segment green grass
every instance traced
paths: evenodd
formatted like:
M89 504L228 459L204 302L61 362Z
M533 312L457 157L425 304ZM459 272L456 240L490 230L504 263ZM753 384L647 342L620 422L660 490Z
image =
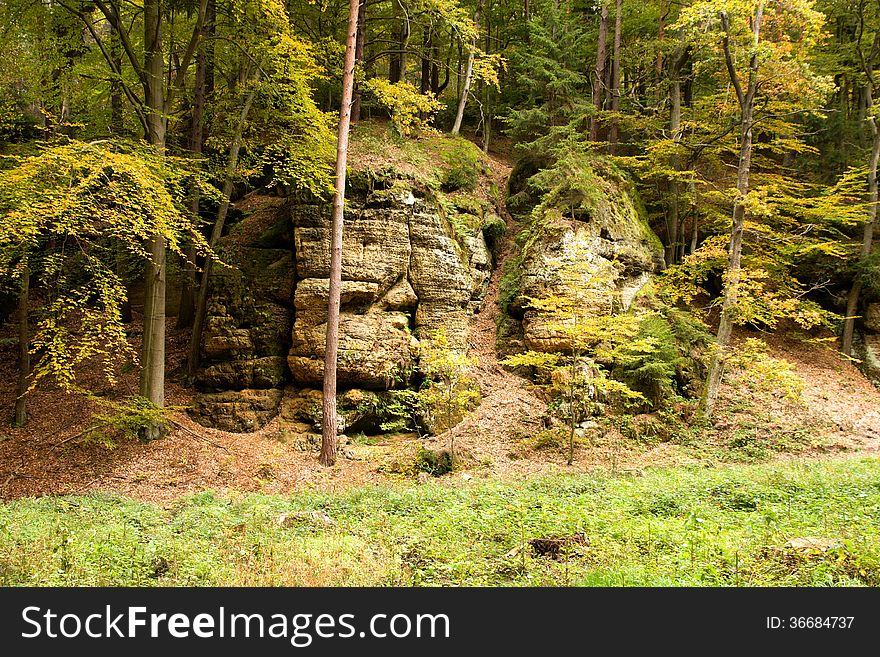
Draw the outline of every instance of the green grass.
M170 512L110 494L20 500L0 505L0 585L658 585L662 586L769 585L877 585L880 581L880 460L865 459L647 471L643 477L559 476L518 483L474 483L452 486L440 482L400 488L364 488L336 494L306 493L288 498L252 494L231 501L207 492L183 500ZM787 539L809 536L832 539L840 545L825 552L785 549ZM555 558L537 555L529 540L581 534L584 538L565 542ZM279 514L314 510L331 517L335 525L305 515L299 521L278 523Z

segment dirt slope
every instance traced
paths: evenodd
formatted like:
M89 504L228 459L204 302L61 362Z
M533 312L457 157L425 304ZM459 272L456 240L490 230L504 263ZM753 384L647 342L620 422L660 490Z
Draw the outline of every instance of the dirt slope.
M0 499L45 495L79 494L92 490L113 490L135 498L170 505L178 498L209 488L228 495L251 491L282 493L311 488L326 489L399 481L403 476L388 465L410 457L420 443L439 449L448 443L448 434L421 441L413 435L376 437L364 444L350 446L334 468L326 469L317 465L317 454L299 452L271 438L274 422L255 434L235 434L199 427L182 411L175 413L175 425L168 438L148 444L124 440L114 449L82 441L80 434L92 424L95 403L45 385L30 395L30 424L24 429L11 428L4 419L12 416L16 378L14 326L0 327L0 451ZM524 381L499 367L495 351L495 327L501 264L510 252L510 230L482 310L472 318L471 353L478 361L474 370L484 396L481 406L453 430L457 447L467 454L465 472L448 475L458 481L472 477L525 477L541 473L583 471L604 468L638 470L646 467L696 462L711 464L719 460L713 446L720 448L760 411L775 431L805 431L812 441L797 458L880 453L880 394L853 365L823 346L791 342L779 336L769 339L775 355L789 359L806 382L803 405L770 402L725 385L717 425L701 450L672 443L636 444L608 433L577 449L574 466L566 466L563 452L535 449L530 437L540 430L545 406ZM190 393L178 383L189 335L173 329L169 320L168 402L183 408L190 402ZM137 390L137 371L131 370L111 387L87 371L83 384L112 399L132 394ZM510 170L506 163L495 161L494 166L500 189ZM134 323L131 336L136 348L140 336ZM791 458L786 452L772 457ZM743 400L752 405L743 412Z

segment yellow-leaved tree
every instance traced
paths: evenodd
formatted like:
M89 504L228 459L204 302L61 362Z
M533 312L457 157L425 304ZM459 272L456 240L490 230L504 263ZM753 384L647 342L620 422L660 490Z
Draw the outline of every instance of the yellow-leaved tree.
M750 193L749 180L755 136L761 123L814 109L830 90L830 82L811 69L809 55L824 37L824 15L815 8L813 0L703 0L683 9L675 29L683 29L698 50L712 54L718 75L729 85L730 91L722 109L733 117L738 130L737 169L736 186L732 200L732 217L728 248L728 261L715 351L709 369L701 409L706 418L712 415L722 379L725 359L729 356L731 333L743 279L741 269L743 234L754 198Z

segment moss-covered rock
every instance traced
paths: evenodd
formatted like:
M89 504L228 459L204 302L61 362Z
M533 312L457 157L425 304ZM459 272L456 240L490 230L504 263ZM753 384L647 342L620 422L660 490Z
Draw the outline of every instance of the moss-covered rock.
M338 376L342 414L341 430L378 431L392 424L418 369L419 339L443 329L451 349L463 351L468 343L468 314L479 310L491 277L492 258L486 238L496 249L505 223L493 212L484 189L487 177L482 152L464 139L433 138L416 144L383 142L369 153L355 150L350 169L343 238L342 287ZM320 426L320 405L312 397L322 382L329 283L331 208L327 202L308 196L289 198L250 196L241 203L245 216L218 245L230 267L215 267L203 346L203 365L195 380L200 393L195 414L211 425L220 415L206 408L212 403L233 403L214 395L222 391L290 388L280 409L283 423L303 423L314 429ZM356 392L363 398L353 406L347 396ZM423 158L426 165L415 171L412 165ZM220 419L225 427L242 424ZM310 433L293 426L296 435Z
M644 210L632 183L616 167L602 160L576 158L564 167L537 174L538 182L546 190L540 202L533 210L521 253L502 281L502 305L509 315L522 323L523 340L528 348L538 351L566 351L568 338L558 328L561 319L551 311L535 309L532 300L571 295L575 289L592 290L593 307L583 309L588 313L606 314L628 308L638 292L650 279L650 275L664 267L662 244L648 226Z

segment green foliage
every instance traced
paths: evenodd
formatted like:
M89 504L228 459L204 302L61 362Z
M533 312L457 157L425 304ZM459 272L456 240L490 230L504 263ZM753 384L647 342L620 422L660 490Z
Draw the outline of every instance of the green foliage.
M249 94L254 93L254 98L244 132L244 146L237 173L238 178L260 184L280 185L293 193L304 193L320 199L332 196L335 135L333 131L334 115L320 111L313 98L313 84L325 74L317 62L316 47L293 32L287 10L283 3L273 0L252 4L248 0L231 8L238 13L242 32L236 36L249 55L241 70L250 72L250 79L245 83L216 90L211 100L208 148L218 154L215 165L225 172L227 154L239 121L241 108ZM254 70L254 62L259 64L259 76Z
M442 106L433 96L430 92L423 94L412 84L405 82L392 83L382 78L374 78L364 82L364 89L372 93L379 104L390 112L392 125L397 134L402 137L416 136L430 132L430 119Z
M484 222L482 228L483 235L490 252L497 256L497 254L507 230L507 226L504 220L496 214L490 212Z
M439 150L444 164L441 186L442 190L448 192L463 190L472 191L476 188L483 165L483 154L474 144L464 138L447 139Z
M615 363L614 375L633 389L643 393L653 409L662 408L678 395L695 396L701 384L705 372L707 351L712 339L707 327L689 313L667 308L647 315L641 320L636 338L633 342L623 347Z
M834 461L801 461L770 465L734 465L717 469L695 468L646 469L642 477L615 477L606 473L541 477L524 482L474 482L467 486L417 485L357 488L339 492L304 491L288 497L253 494L227 499L209 491L181 499L168 510L115 495L27 498L0 504L0 584L8 586L294 586L298 585L531 586L877 586L880 569L880 538L875 530L880 499L880 465L875 458ZM589 538L589 550L558 560L540 556L526 548L530 539L578 533ZM278 517L314 511L331 517L336 524L282 524ZM827 551L798 549L788 542L797 537L823 537L835 546Z
M460 350L452 348L444 331L439 330L420 340L418 370L425 378L418 392L423 421L430 433L438 433L453 428L479 401L480 395L479 389L469 375L470 368L476 364L475 360L467 356ZM454 455L454 438L450 435L450 453Z
M87 441L95 442L109 449L115 448L120 440L132 440L140 438L144 428L159 427L158 435L165 435L170 427L168 420L169 408L159 407L143 397L133 397L120 402L115 402L94 398L106 410L96 413L92 419L92 427L83 435Z
M48 375L68 389L76 386L76 367L93 358L98 360L107 379L114 380L114 368L121 360L135 358L121 320L121 307L127 296L124 282L116 273L115 264L119 250L142 262L150 257L145 244L151 236L163 236L169 250L183 257L183 246L189 241L201 255L210 250L185 206L191 188L197 188L206 198L216 198L217 192L179 160L160 156L142 145L109 142L95 143L74 142L45 148L37 155L17 159L15 167L0 171L0 281L18 281L24 264L49 294L39 317L30 347L35 357L32 385Z
M805 386L803 378L798 375L791 364L784 359L769 356L769 348L763 340L748 337L742 344L737 346L729 361L732 366L737 369L739 382L755 392L770 393L779 398L794 403L800 403Z
M861 282L864 288L872 293L876 296L880 296L880 252L874 251L864 258L859 260L855 266L856 272L856 276Z
M452 455L449 451L443 450L438 452L420 447L415 458L415 470L418 472L425 472L433 476L441 476L454 470L454 459Z
M501 279L499 283L499 303L502 311L505 315L509 315L511 310L511 306L520 293L523 270L522 266L523 262L522 254L508 258L503 265L503 271Z
M777 253L753 253L743 254L737 300L732 312L733 322L738 325L750 325L760 328L776 328L781 322L789 321L805 329L821 327L832 328L841 316L806 297L807 287L793 275L793 269L803 252ZM719 279L725 270L727 259L726 237L716 236L705 240L697 251L687 256L681 264L668 268L659 279L658 286L661 296L670 304L686 304L698 312L705 312L721 303L720 297L705 303L712 295L708 284ZM764 233L768 242L778 240L765 229L747 222L747 230ZM694 301L704 300L702 307Z

